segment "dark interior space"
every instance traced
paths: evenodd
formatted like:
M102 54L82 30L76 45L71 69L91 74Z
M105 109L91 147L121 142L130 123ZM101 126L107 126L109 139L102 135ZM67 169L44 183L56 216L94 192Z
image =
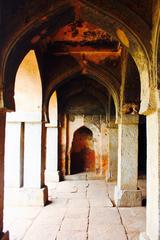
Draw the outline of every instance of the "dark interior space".
M138 174L139 178L145 178L146 176L146 162L147 152L146 145L147 147L146 132L146 117L143 115L139 115L139 131L138 148Z
M72 144L71 153L71 174L88 171L94 171L95 169L95 154L93 142L93 135L92 131L87 128L83 126L76 131L75 131Z

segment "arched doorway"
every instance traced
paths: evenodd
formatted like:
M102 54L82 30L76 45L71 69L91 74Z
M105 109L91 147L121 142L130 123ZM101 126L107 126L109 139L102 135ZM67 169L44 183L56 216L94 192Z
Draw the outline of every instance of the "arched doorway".
M75 131L72 143L71 152L71 174L82 172L90 172L95 171L95 154L94 145L93 134L91 130L84 126Z

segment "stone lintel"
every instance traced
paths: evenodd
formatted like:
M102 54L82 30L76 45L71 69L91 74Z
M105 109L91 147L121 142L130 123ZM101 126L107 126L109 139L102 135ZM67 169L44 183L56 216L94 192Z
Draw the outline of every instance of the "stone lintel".
M145 232L141 232L143 233L140 233L139 238L139 240L150 240L150 239Z
M142 194L141 190L122 190L118 188L120 187L116 186L115 187L114 198L116 206L119 207L138 207L142 205Z
M9 240L9 232L8 231L4 233L2 233L2 235L0 236L0 240Z
M48 200L48 188L49 187L45 186L44 187L40 189L36 188L5 188L5 202L6 206L44 206L47 204Z

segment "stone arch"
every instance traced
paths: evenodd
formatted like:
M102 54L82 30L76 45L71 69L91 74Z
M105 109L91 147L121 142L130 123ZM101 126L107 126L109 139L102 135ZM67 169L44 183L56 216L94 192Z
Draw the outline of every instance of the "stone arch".
M160 10L159 12L160 3L158 0L157 3L155 5L155 13L153 21L154 23L152 33L152 45L153 53L152 57L154 70L153 68L153 78L155 79L155 83L154 86L156 87L158 86L159 88L159 83L158 83L160 79L160 77L158 80L158 62L160 62L160 60L158 60L158 54L160 54L159 52L160 46Z
M160 88L160 16L159 18L157 30L157 33L155 45L155 57L153 58L155 61L154 63L153 61L153 65L155 66L155 74L156 84L159 90Z
M7 119L9 120L26 121L30 119L31 121L34 120L41 121L42 119L42 89L41 78L38 65L37 59L34 51L30 50L25 56L19 66L16 75L14 90L15 113L8 113L7 115Z
M140 112L143 113L147 112L149 108L153 108L154 103L150 103L151 99L150 96L150 92L153 82L151 75L151 67L149 55L149 43L144 42L141 40L146 38L144 36L150 36L150 33L147 27L141 18L137 18L137 15L131 11L128 15L134 17L140 22L143 29L143 37L139 30L139 23L136 30L136 25L128 26L128 18L126 13L125 15L125 9L124 5L120 5L120 3L116 3L124 13L124 16L116 11L116 7L113 8L111 3L106 3L106 8L102 11L98 5L92 4L88 1L80 1L81 12L80 16L83 20L95 23L114 37L118 38L123 44L127 47L135 61L140 73L141 83L141 103ZM8 88L8 84L14 85L14 79L7 80L6 74L10 67L11 62L10 59L15 57L17 53L18 47L24 48L30 46L30 40L35 34L35 33L52 20L55 29L70 22L75 20L74 4L69 1L62 1L58 4L56 1L53 8L48 11L35 17L35 20L29 23L20 31L11 38L11 42L5 48L5 52L3 53L2 72L2 80L4 88L4 93L3 97L4 101L4 106L10 108L14 108L13 93L13 87ZM8 101L6 95L9 90L11 98ZM63 13L63 22L61 16ZM60 18L60 21L56 20ZM126 39L128 44L130 45L126 44ZM25 45L25 41L28 43ZM11 77L14 78L14 75ZM128 8L126 12L128 12Z
M39 112L41 112L42 106L42 88L40 76L36 56L33 50L32 50L27 53L27 54L22 61L19 67L16 75L15 88L15 94L14 98L15 98L16 111L22 111L22 105L23 107L24 111L30 112L34 111ZM29 98L30 100L33 99L29 103ZM32 95L34 94L36 90L36 94Z
M107 88L108 92L110 92L113 98L115 106L116 112L116 120L118 119L119 113L119 107L120 103L119 94L119 83L117 79L112 75L107 72L100 69L99 68L91 67L91 65L89 65L87 69L87 75L91 78L103 85L103 86ZM79 66L78 66L74 68L73 69L66 72L54 79L53 80L50 84L46 92L48 93L44 96L44 112L47 112L49 99L52 94L56 89L61 82L66 81L68 81L65 79L70 79L75 77L81 74L81 70Z
M121 101L120 106L121 104L121 110L123 113L132 114L136 114L139 112L140 102L140 75L136 65L133 58L132 58L130 54L127 53L127 57L126 55L127 61L126 59L123 67L124 73L125 73L121 81Z

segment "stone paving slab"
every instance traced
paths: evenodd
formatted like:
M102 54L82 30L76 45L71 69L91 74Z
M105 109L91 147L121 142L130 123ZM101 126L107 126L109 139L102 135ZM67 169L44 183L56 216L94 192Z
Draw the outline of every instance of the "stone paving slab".
M117 208L112 208L102 207L104 208L96 207L92 207L90 210L90 215L89 219L90 225L106 225L106 226L115 224L116 225L120 225L121 223L120 217L118 212Z
M46 224L40 224L35 226L34 223L31 227L23 239L24 240L56 240L57 232L58 234L59 227L58 225L54 225L54 226L51 225L46 222Z
M92 207L112 207L113 205L109 198L98 198L100 197L96 198L89 199L90 205Z
M5 230L10 230L10 240L126 240L126 233L129 240L138 240L139 232L145 231L145 208L119 208L113 207L112 203L109 197L107 189L109 189L104 181L100 180L91 180L85 181L74 181L57 183L55 188L50 191L50 195L51 203L42 208L28 207L12 208L5 208L4 215L5 213ZM113 183L111 187L112 189Z
M83 193L76 192L78 193L57 193L57 191L54 195L54 198L63 198L67 199L74 198L84 198L85 199L86 198L86 194L82 192Z
M14 220L16 216L16 219L32 219L36 217L43 208L44 207L6 207L4 211L4 214L5 218L10 219L14 218L12 219Z
M101 225L101 224L93 227L89 227L88 240L127 240L127 238L124 229L122 225L116 225L112 224L105 226L107 225Z
M69 207L67 208L88 208L89 207L89 203L87 199L70 199L67 206Z
M52 204L53 205L49 205L44 208L43 209L41 212L40 216L45 219L46 218L52 217L53 218L58 218L56 217L61 218L63 218L65 214L67 207L64 207L58 208Z
M65 215L66 218L86 218L88 217L89 209L90 208L68 208ZM76 219L75 220L76 222Z
M66 193L65 192L67 193L72 192L70 193L77 191L78 191L76 184L77 185L73 180L73 182L71 181L63 181L59 183L56 188L56 192Z
M68 199L66 198L59 198L55 197L53 198L52 199L52 203L55 207L56 208L61 208L66 207L68 203Z
M133 208L119 208L119 211L121 215L123 223L126 229L128 236L129 239L138 239L139 233L141 232L145 232L146 226L145 222L146 216L146 208L144 207L135 207Z
M87 238L87 233L82 231L62 231L60 232L59 232L56 240L86 240Z
M86 218L82 218L74 220L76 219L74 218L65 218L62 223L61 227L61 231L81 231L85 232L87 231L88 219Z
M23 219L16 220L15 218L14 222L11 223L13 224L4 224L4 230L8 230L9 228L10 240L19 240L23 239L27 231L30 227L31 226L33 221L28 219L25 219L21 220Z

